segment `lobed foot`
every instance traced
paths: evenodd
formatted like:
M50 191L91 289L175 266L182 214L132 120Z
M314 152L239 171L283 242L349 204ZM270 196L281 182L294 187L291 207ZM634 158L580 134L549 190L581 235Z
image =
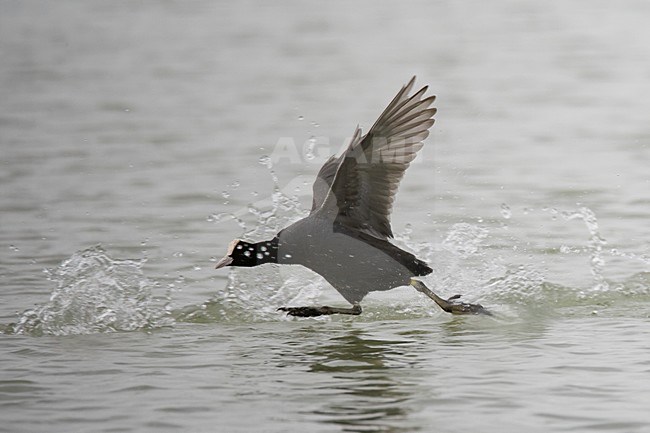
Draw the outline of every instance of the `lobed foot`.
M318 316L332 314L325 310L329 307L311 307L308 306L304 307L282 307L278 308L278 311L283 311L287 313L287 315L299 317L314 317Z
M282 307L278 308L278 311L283 311L287 313L287 315L298 317L314 317L324 315L340 314L355 315L361 314L362 310L360 304L356 304L351 308L338 308L326 306L316 307L307 306L303 307Z
M425 284L420 281L415 279L411 279L411 285L417 290L426 295L436 302L444 311L453 314L463 315L470 314L474 314L493 315L489 311L479 304L466 303L459 300L462 295L454 295L446 300L441 298L427 287Z
M476 314L492 315L489 311L485 309L481 304L477 304L466 303L458 300L462 295L455 295L447 299L444 303L437 303L443 310L452 314Z

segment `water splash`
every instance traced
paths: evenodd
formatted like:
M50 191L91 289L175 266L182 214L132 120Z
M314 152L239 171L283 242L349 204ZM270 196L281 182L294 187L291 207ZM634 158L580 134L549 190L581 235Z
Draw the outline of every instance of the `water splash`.
M532 246L511 236L499 238L497 231L504 227L489 227L464 223L455 224L449 230L441 245L442 249L432 245L420 244L410 248L433 265L434 273L426 278L432 288L447 296L460 293L470 301L478 301L497 310L514 311L515 316L523 312L541 312L548 314L558 308L566 307L570 308L588 305L608 305L612 303L636 301L644 302L650 295L649 273L638 274L622 281L607 280L605 276L607 254L642 262L647 264L647 257L623 252L616 249L606 250L607 241L601 234L597 217L591 209L583 206L571 211L560 211L554 208L543 208L543 212L549 211L553 220L582 221L587 229L588 237L583 245L575 246L558 245L556 251L566 254L588 255L585 265L590 271L594 279L588 286L572 287L553 282L560 276L547 275L547 270L535 263L521 264L517 261L527 262L520 256ZM501 205L502 216L507 219L512 218L512 212ZM492 236L503 241L495 246L487 242ZM501 252L511 252L505 259ZM524 218L533 210L529 209L524 214Z
M316 156L314 152L317 140L314 136L311 136L307 142L304 151L304 156L305 160L310 161L315 160Z
M312 302L320 291L317 284L309 271L293 267L289 270L279 266L264 266L251 269L232 269L229 273L227 287L218 293L214 300L219 300L223 307L222 318L226 320L240 320L244 318L260 319L278 316L277 307L287 304L301 302ZM285 195L275 183L270 208L261 209L251 205L247 211L257 219L254 227L243 234L243 238L259 240L272 238L284 227L305 216L306 211L302 209L299 201L296 197Z
M593 290L598 291L605 291L610 288L604 277L603 272L605 265L605 261L603 257L603 247L608 243L600 234L598 221L593 211L586 207L582 207L575 211L570 212L568 211L561 212L561 216L568 221L579 219L585 223L589 233L588 249L590 252L590 260L591 272L594 278L594 283Z
M500 207L500 212L503 218L507 220L511 218L512 217L512 213L511 209L506 203L502 203Z
M550 301L549 292L561 286L552 284L546 281L546 277L539 271L529 266L522 265L515 267L508 267L503 275L493 278L484 283L483 290L491 299L521 306L534 307L538 305L546 305ZM556 302L556 299L550 302Z
M172 325L174 321L167 310L168 299L155 299L152 293L157 284L144 276L142 270L143 260L113 260L99 245L75 253L56 268L47 271L48 279L56 285L48 303L23 312L17 323L6 326L5 333L36 335L72 335L150 329Z
M453 225L443 243L443 247L450 252L458 255L462 257L468 257L475 254L479 251L481 244L487 237L489 232L486 228L466 223L459 223Z
M248 269L231 268L226 285L205 302L169 311L169 294L157 299L152 295L158 285L142 273L143 260L119 260L109 257L101 247L93 247L76 253L48 273L48 279L55 284L49 303L25 311L14 324L0 326L0 332L34 335L64 335L143 330L172 325L177 322L206 323L293 320L276 311L279 306L317 304L321 295L331 295L333 302L341 301L335 291L321 278L301 267L264 266ZM460 293L467 302L479 302L497 314L516 317L534 312L546 315L560 307L572 308L583 305L607 305L615 302L650 301L650 272L640 273L620 282L606 281L603 275L606 264L602 255L610 254L648 263L647 258L616 250L606 251L595 214L585 206L573 211L553 211L552 215L567 221L583 221L590 235L584 247L574 249L571 253L589 255L589 265L595 280L593 290L564 286L550 282L553 278L534 266L517 264L511 259L504 261L488 242L492 231L503 228L461 223L452 225L441 244L412 240L413 226L406 224L402 233L396 233L395 242L432 265L434 273L426 277L427 284L445 297ZM229 214L213 214L208 219L214 221L234 217L240 224L244 238L256 240L272 238L281 228L306 215L297 197L284 194L275 182L269 208L251 204L244 212L255 219L248 229L242 218ZM427 300L413 293L413 296L396 296L372 306L360 320L382 320L406 317L424 317L442 313ZM180 277L177 284L185 284Z
M544 207L540 211L550 213L552 220L582 220L590 233L585 245L576 247L558 245L557 250L563 253L589 254L588 265L595 281L588 289L567 287L552 282L553 276L548 276L537 265L523 264L516 262L532 247L526 242L521 242L511 235L505 238L493 230L511 229L510 224L516 225L509 204L502 203L499 209L501 217L508 222L501 222L499 227L493 227L479 219L479 224L457 223L450 228L440 245L429 242L417 242L412 239L413 227L408 223L401 234L397 232L394 240L396 244L412 252L432 265L434 273L425 278L431 286L445 296L460 293L470 302L479 301L487 305L494 304L515 308L547 310L549 306L574 305L586 302L603 302L603 297L612 287L614 297L620 288L630 289L626 283L610 283L604 278L606 241L600 234L598 221L593 211L586 207L565 211ZM227 285L211 299L200 305L186 307L175 317L184 321L235 321L278 320L277 306L293 304L306 305L313 303L321 293L334 293L329 285L309 271L298 267L266 266L243 270L234 268L229 272ZM255 240L270 239L281 229L305 215L307 211L301 208L297 197L281 192L271 158L263 155L258 162L267 168L274 185L270 202L257 202L236 214L215 214L208 217L209 221L218 221L228 217L234 218L242 228L244 238ZM430 304L420 304L417 297L395 299L390 310L419 315L431 309ZM528 207L522 213L523 219L536 210ZM502 242L490 246L490 235ZM505 258L503 252L509 251L516 256ZM244 219L249 220L252 215L254 222L246 226ZM623 257L625 253L613 250L612 253ZM642 261L646 257L634 257ZM377 318L384 317L381 312Z
M645 254L641 255L629 252L620 251L618 248L613 248L608 251L612 256L616 256L634 261L638 261L646 265L650 265L650 255Z
M278 266L261 266L248 269L230 268L226 287L217 291L215 296L200 305L189 305L175 312L175 316L178 321L191 322L204 322L225 321L232 322L277 319L283 316L275 310L280 306L291 304L308 304L314 302L324 284L309 271L294 266L289 269ZM283 228L306 215L308 211L302 208L298 197L286 194L281 190L270 158L265 156L260 158L260 163L266 166L271 176L273 188L268 207L264 201L254 204L249 204L245 213L229 214L214 214L208 217L208 221L216 222L228 217L236 220L243 232L240 238L254 240L271 239ZM254 220L250 227L243 222L252 216Z
M571 287L553 282L555 278L537 263L522 264L521 253L529 255L531 245L512 236L502 237L498 232L505 229L503 225L457 223L450 228L440 245L425 241L415 242L421 236L413 233L412 224L406 224L402 233L396 233L394 242L432 265L435 271L424 279L430 287L446 297L459 293L469 302L480 302L491 310L506 316L518 317L533 314L547 315L560 308L573 308L581 306L604 305L629 299L643 300L650 295L650 287L647 275L633 277L634 281L615 282L606 280L604 273L607 264L603 257L611 252L605 250L606 240L602 237L596 214L585 206L575 210L563 211L552 208L542 208L541 212L549 212L554 221L582 221L587 228L588 236L583 244L575 247L557 246L556 251L589 256L586 263L593 276L593 282L587 287ZM319 295L332 295L333 302L337 302L338 297L328 284L309 271L298 267L265 266L251 269L231 269L226 287L204 304L185 309L177 318L188 321L253 321L280 320L283 316L274 311L279 305L308 305L318 302ZM306 214L296 198L281 192L275 180L270 207L249 206L247 213L256 219L247 230L243 225L244 237L256 240L272 238L280 229ZM386 298L366 312L361 320L378 320L401 317L418 317L440 314L428 301L419 297L387 294ZM510 206L503 204L500 209L502 217L516 226ZM614 249L611 254L627 258L626 253ZM525 218L534 209L528 209L521 217ZM645 256L633 256L637 260L645 261ZM493 246L491 239L499 241Z

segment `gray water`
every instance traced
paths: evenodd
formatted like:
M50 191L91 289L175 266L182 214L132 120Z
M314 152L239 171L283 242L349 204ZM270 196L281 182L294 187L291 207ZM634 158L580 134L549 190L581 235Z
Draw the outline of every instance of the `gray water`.
M449 432L650 431L650 249L650 146L650 49L649 4L637 1L455 2L223 2L0 2L0 279L0 432L142 431L241 432ZM392 220L397 244L427 260L436 271L424 281L443 295L461 294L493 311L494 317L451 317L409 287L367 296L362 316L289 319L275 310L284 305L346 304L339 294L311 272L294 267L214 271L231 238L265 239L309 210L312 179L325 158L343 146L358 124L367 129L403 83L414 74L437 95L437 124L401 185Z

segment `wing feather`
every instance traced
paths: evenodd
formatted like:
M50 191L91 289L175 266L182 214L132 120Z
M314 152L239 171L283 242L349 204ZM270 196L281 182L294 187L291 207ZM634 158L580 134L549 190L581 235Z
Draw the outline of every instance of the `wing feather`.
M361 136L361 130L358 126L347 149L339 158L331 157L323 166L314 185L314 199L311 213L320 212L333 217L337 223L381 239L394 236L390 225L390 216L396 192L405 171L423 145L422 141L429 135L429 129L434 123L435 108L429 108L435 99L435 95L423 99L428 89L427 85L410 96L415 80L414 76L397 94L382 113L366 135Z

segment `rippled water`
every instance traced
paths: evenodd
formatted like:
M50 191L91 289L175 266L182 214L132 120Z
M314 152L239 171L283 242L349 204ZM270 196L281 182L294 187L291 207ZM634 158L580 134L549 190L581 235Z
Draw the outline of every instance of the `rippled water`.
M218 3L0 2L0 201L0 360L0 431L395 432L432 431L573 431L650 432L647 329L650 323L650 202L649 91L648 5L641 2L418 2L406 7L396 3ZM458 293L495 313L492 317L450 317L410 287L367 296L362 316L291 319L276 311L280 305L346 304L321 278L301 268L266 266L255 269L213 270L231 238L266 239L310 209L311 180L326 157L342 147L358 122L366 129L402 84L414 74L437 95L437 123L420 156L407 173L398 194L393 221L397 244L416 253L436 269L425 281L446 297Z

